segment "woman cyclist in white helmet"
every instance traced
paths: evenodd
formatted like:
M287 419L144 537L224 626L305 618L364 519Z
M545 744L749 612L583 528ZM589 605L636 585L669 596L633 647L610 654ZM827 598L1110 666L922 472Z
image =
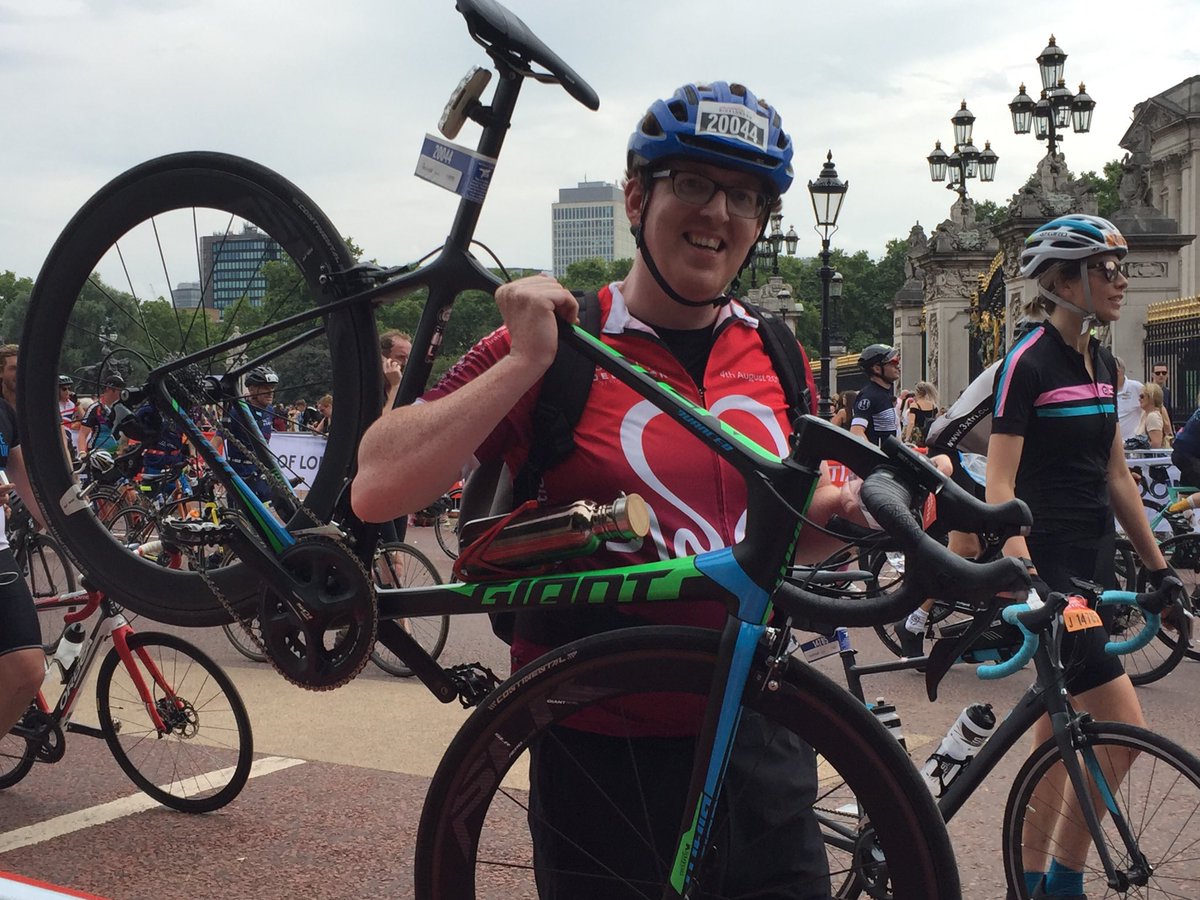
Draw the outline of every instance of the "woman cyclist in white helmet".
M1158 586L1170 571L1150 531L1137 490L1126 465L1115 409L1116 367L1113 355L1090 334L1091 328L1118 320L1127 282L1119 264L1128 251L1125 239L1110 221L1093 216L1069 215L1048 222L1029 237L1021 257L1021 275L1036 281L1040 298L1048 313L1048 320L1019 339L1004 359L997 376L986 480L986 500L997 503L1019 497L1030 505L1034 521L1030 536L1010 539L1004 553L1025 560L1039 592L1071 590L1071 577L1081 577L1113 587L1114 513ZM1040 823L1037 834L1026 826L1027 887L1033 896L1085 897L1082 878L1091 838L1077 816L1072 823L1062 794L1046 799L1029 823ZM1100 719L1144 724L1140 703L1118 657L1104 653L1105 628L1066 633L1062 649L1068 689L1077 705ZM1050 723L1044 718L1034 729L1034 747L1051 737Z

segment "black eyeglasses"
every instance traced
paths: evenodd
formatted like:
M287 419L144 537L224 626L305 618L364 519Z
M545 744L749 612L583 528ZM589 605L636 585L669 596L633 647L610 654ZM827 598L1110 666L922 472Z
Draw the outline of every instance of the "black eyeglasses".
M1153 372L1153 376L1165 376L1169 373L1165 370L1157 370Z
M724 193L728 215L751 219L762 217L771 199L764 193L750 189L721 184L697 173L677 170L661 170L650 174L653 179L670 178L674 195L683 202L697 206L705 206L719 190Z
M1112 260L1107 260L1103 262L1088 264L1086 268L1100 271L1105 279L1107 283L1113 283L1122 272L1119 262Z

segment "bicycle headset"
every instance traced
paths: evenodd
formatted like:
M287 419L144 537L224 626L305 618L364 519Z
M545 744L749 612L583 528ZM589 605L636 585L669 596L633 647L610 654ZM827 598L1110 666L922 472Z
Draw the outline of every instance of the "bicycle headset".
M1127 241L1113 223L1101 217L1081 214L1073 214L1054 219L1034 231L1026 240L1020 259L1020 272L1023 277L1038 280L1039 294L1057 306L1061 306L1081 318L1081 335L1097 320L1086 270L1088 258L1112 252L1122 260L1128 253ZM1083 288L1085 307L1080 307L1065 300L1039 281L1054 264L1077 260Z
M642 175L648 168L670 160L692 160L755 175L763 179L770 190L768 209L792 185L792 139L782 130L780 113L741 84L720 81L707 84L690 83L678 89L670 99L654 101L628 141L627 170ZM727 294L705 301L694 301L683 297L668 284L655 263L645 241L644 228L640 224L632 229L636 244L657 284L674 301L688 307L721 306L733 299ZM641 203L641 223L645 221L651 191L648 184ZM733 115L721 112L720 107L736 106L750 111L750 117L736 110ZM753 244L739 271L750 263L755 248ZM767 218L764 214L762 226L764 233ZM732 124L729 128L720 127L722 122Z

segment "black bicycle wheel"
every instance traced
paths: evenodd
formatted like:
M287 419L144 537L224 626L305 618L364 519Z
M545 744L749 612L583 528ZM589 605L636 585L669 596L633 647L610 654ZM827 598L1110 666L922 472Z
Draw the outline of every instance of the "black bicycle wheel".
M1139 649L1121 656L1124 667L1132 682L1138 686L1148 685L1163 678L1177 667L1184 657L1185 646L1179 641L1160 637L1160 640L1152 640ZM1108 631L1112 640L1121 641L1129 639L1141 632L1145 625L1145 618L1140 608L1135 604L1114 606L1112 613L1112 624ZM1164 626L1159 629L1158 636L1169 630Z
M442 584L442 579L431 561L418 549L405 543L388 542L380 545L376 553L372 569L376 585L381 588L414 588ZM440 655L448 638L449 616L429 616L401 619L399 623L435 661ZM385 672L400 677L408 677L414 673L383 644L376 642L371 654L372 661Z
M253 640L249 637L240 623L229 623L221 626L227 638L234 648L243 656L255 662L268 662L268 657ZM261 631L258 619L254 618L250 622L250 628L261 637Z
M719 635L707 630L667 627L630 629L592 637L556 650L527 666L494 691L460 730L440 763L425 800L414 857L416 896L422 900L467 900L484 897L536 896L527 786L523 774L529 748L536 740L560 741L549 729L572 715L601 706L610 714L625 709L631 695L651 692L702 708L710 691ZM903 751L865 707L828 678L793 660L765 690L765 666L756 663L742 701L761 715L778 738L788 731L810 744L824 758L820 770L845 781L877 830L897 897L945 898L961 896L952 851L937 806ZM658 856L662 880L634 885L622 880L600 888L594 897L661 897L670 862ZM612 833L611 841L649 847L655 846L630 817L628 834ZM725 835L721 804L717 804L714 835ZM618 727L611 730L619 745L633 745ZM646 773L636 773L627 784L645 784Z
M1112 809L1101 821L1106 843L1115 865L1134 882L1118 895L1125 898L1196 896L1200 875L1194 834L1200 810L1200 760L1164 737L1128 724L1089 721L1081 724L1086 741L1078 754L1091 790L1097 791L1097 772L1107 784L1102 791ZM1003 856L1011 896L1022 899L1031 897L1024 880L1024 871L1045 871L1047 849L1063 863L1084 872L1084 894L1093 898L1115 896L1078 811L1065 805L1065 769L1054 739L1036 749L1017 775L1008 798L1003 827ZM1119 833L1117 815L1137 843L1133 855ZM1134 873L1136 853L1145 858L1144 879ZM1072 845L1082 840L1082 856ZM1097 799L1097 808L1103 812L1106 804ZM1122 778L1113 777L1122 769L1128 769ZM1071 791L1071 807L1077 801Z
M20 549L18 562L35 599L53 597L77 589L74 570L57 540L46 534L34 534L28 538Z
M1200 608L1200 534L1186 534L1167 539L1160 544L1160 548L1168 565L1174 569L1184 584L1185 593L1194 611ZM1168 627L1160 628L1157 639L1168 646L1174 646L1177 642L1177 632ZM1200 647L1184 647L1184 657L1193 660L1200 660ZM1138 570L1141 574L1138 584L1138 589L1143 589L1147 582L1143 570Z
M0 736L0 789L9 788L21 781L33 767L36 755L25 738L16 736L10 732Z
M106 523L113 540L132 553L140 553L143 558L159 564L161 555L160 538L156 512L139 504L124 507L111 515Z
M149 690L157 712L169 728L164 734L157 730L131 676L114 647L102 662L97 681L97 702L100 727L118 764L137 786L155 800L173 809L194 813L211 811L224 806L239 794L249 775L254 748L249 715L232 681L209 657L180 637L158 633L130 634L129 643L141 678ZM166 681L167 688L152 678L140 656L144 652Z
M230 617L198 572L161 567L125 551L85 502L70 502L77 486L66 455L54 451L61 443L61 424L53 394L59 372L75 373L85 384L98 378L97 363L121 370L130 387L145 382L148 369L188 353L201 353L187 377L174 379L172 390L191 394L174 398L198 418L205 405L195 388L204 377L261 362L281 373L281 396L331 392L337 399L338 425L322 450L304 459L310 487L297 518L297 528L327 522L352 465L362 426L379 414L382 390L372 310L358 304L227 351L209 350L231 336L252 334L258 326L336 301L341 281L327 276L346 270L353 262L337 231L309 198L276 173L246 160L218 153L183 153L151 160L116 178L91 198L70 222L50 252L33 290L22 341L39 352L25 355L18 404L30 474L37 497L74 563L98 588L119 597L131 610L177 626L220 625ZM212 575L222 595L240 611L257 604L258 585L244 566L230 566ZM308 466L318 455L321 459L315 472ZM210 410L213 424L222 410Z
M459 551L458 527L459 521L456 508L442 513L435 519L433 525L435 538L439 546L445 554L455 561L458 557Z
M1118 538L1115 543L1115 557L1114 561L1115 589L1120 590L1137 591L1139 569L1137 556L1131 543L1126 538Z

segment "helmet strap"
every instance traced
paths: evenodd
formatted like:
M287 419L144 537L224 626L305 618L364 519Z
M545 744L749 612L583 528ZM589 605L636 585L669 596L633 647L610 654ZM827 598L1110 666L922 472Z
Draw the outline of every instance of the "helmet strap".
M724 294L710 300L694 301L681 296L665 279L656 264L645 240L645 231L643 226L648 210L649 198L651 191L648 189L643 192L639 225L634 228L635 244L657 284L670 299L686 307L699 308L710 306L719 307L726 305L733 299L731 295Z
M1039 293L1054 303L1056 307L1060 307L1081 319L1080 335L1084 334L1095 324L1099 323L1094 307L1087 270L1087 258L1079 260L1079 276L1082 282L1085 306L1081 307L1064 299L1048 288L1039 285Z

